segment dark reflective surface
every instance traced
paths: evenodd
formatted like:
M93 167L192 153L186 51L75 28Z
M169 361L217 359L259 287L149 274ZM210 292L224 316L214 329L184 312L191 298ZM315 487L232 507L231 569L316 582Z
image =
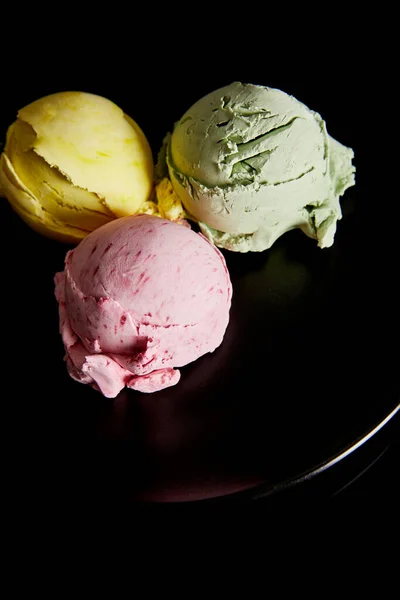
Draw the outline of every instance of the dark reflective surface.
M177 386L149 396L127 390L114 400L106 399L90 388L73 382L66 373L53 288L53 274L62 268L67 247L45 239L30 231L2 200L0 204L0 218L4 228L1 259L3 320L2 335L5 356L3 368L7 400L3 405L3 428L12 460L11 479L21 495L66 494L78 497L123 497L138 500L176 501L215 497L262 485L264 492L313 469L339 455L379 424L399 404L398 357L392 350L392 340L399 338L398 298L395 289L399 249L391 249L390 223L384 228L371 216L378 189L370 178L370 158L360 116L350 116L336 89L272 77L272 82L239 72L236 76L200 81L198 89L188 89L181 83L174 103L170 100L156 122L144 98L131 98L113 81L103 86L68 77L28 90L16 91L4 106L1 121L3 132L19 107L41 95L62 89L82 89L106 95L121 105L141 124L156 153L164 133L187 107L202 94L235 78L282 87L323 114L332 135L355 149L358 185L347 191L342 202L344 217L339 223L335 244L331 249L321 250L298 230L282 237L269 252L242 255L225 252L234 288L231 319L223 344L217 351L182 369L182 379ZM355 81L350 106L357 105Z

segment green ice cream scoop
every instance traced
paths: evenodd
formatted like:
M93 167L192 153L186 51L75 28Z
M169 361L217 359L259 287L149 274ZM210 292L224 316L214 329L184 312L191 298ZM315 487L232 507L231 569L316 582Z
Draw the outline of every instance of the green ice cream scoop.
M235 82L205 96L193 105L175 125L172 135L167 137L166 158L169 175L173 188L189 215L198 222L203 233L218 246L239 252L262 251L268 248L284 233L294 228L300 228L309 236L316 239L321 248L333 245L337 219L341 218L339 198L347 188L355 183L352 150L342 145L327 134L325 123L321 116L291 96L277 89Z

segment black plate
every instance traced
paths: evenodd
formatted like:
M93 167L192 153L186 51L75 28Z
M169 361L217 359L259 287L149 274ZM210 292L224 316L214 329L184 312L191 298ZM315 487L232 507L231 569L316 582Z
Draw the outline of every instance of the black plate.
M19 220L5 201L0 204L3 239L1 263L5 315L2 337L6 347L6 378L10 383L3 424L18 465L12 471L13 480L22 494L65 493L161 501L192 500L222 496L250 489L249 497L272 493L319 472L347 456L386 424L399 408L398 357L393 353L391 340L399 338L398 297L395 292L399 252L389 248L388 226L372 217L378 191L383 194L381 183L371 177L373 161L360 100L360 75L349 74L345 96L334 82L286 71L269 74L254 64L252 68L206 72L190 87L173 69L157 80L144 71L135 76L145 91L140 94L127 90L113 73L62 71L30 88L15 87L2 104L1 123L3 133L19 108L42 95L64 89L77 89L102 94L115 101L141 125L156 154L165 132L198 97L235 79L279 87L295 96L324 116L330 135L355 149L356 187L348 189L342 202L343 214L333 248L321 250L298 230L281 237L269 252L243 255L225 252L234 290L230 322L222 347L183 369L179 385L149 396L126 390L114 400L106 399L93 390L70 380L65 369L53 288L53 274L62 268L67 247L34 234Z

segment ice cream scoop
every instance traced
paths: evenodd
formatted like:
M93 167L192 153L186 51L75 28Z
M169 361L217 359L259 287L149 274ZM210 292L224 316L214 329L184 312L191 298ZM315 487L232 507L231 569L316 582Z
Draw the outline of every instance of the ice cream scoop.
M15 211L34 229L40 233L70 243L78 242L91 231L115 218L129 215L145 209L153 190L153 159L151 150L145 135L137 124L110 100L93 94L78 92L62 92L41 98L20 110L16 120L8 129L5 147L0 160L0 193L6 197Z
M191 218L198 222L203 233L218 246L239 252L262 251L268 248L284 233L294 228L300 228L323 248L333 244L337 220L341 218L340 196L355 183L352 150L342 145L327 134L325 123L321 116L281 90L255 85L235 82L205 96L193 105L174 126L172 135L168 135L160 155L158 168L161 173L165 162L172 188ZM166 186L165 181L156 188L159 204L163 205Z
M60 328L65 348L68 371L75 380L92 385L108 397L115 397L124 386L144 392L153 392L178 383L181 374L177 369L216 349L221 344L229 319L232 288L224 258L220 251L205 238L191 229L162 218L145 215L138 215L114 220L91 233L74 249L67 253L64 271L55 275L56 295L59 304Z

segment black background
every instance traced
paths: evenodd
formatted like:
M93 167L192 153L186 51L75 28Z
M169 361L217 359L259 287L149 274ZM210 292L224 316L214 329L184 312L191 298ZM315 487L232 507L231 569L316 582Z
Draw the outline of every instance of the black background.
M64 90L80 90L108 96L139 123L150 142L155 157L165 134L193 102L208 92L236 80L276 87L288 92L322 115L332 136L355 150L356 186L348 190L342 203L344 214L333 249L322 251L300 232L291 232L279 240L270 253L248 256L226 255L235 288L231 322L221 351L183 369L178 388L150 397L130 393L113 403L69 379L63 366L52 280L54 272L62 268L65 247L35 235L16 217L5 201L0 206L3 229L2 276L3 332L3 427L8 449L11 489L20 497L126 497L126 487L133 486L135 499L158 498L156 490L171 483L171 499L216 495L266 481L266 490L315 467L344 450L382 420L399 403L398 362L398 266L396 174L390 142L396 98L391 76L393 58L390 35L380 36L380 20L352 20L344 9L336 15L306 15L259 13L249 6L232 29L232 8L212 9L203 20L180 14L123 14L116 5L109 18L83 22L79 14L51 17L58 27L45 28L38 17L9 15L3 46L4 61L0 121L2 137L19 108L43 95ZM328 497L343 489L341 494L392 495L397 489L399 466L395 445L399 435L393 422L362 449L318 478L268 498ZM349 486L345 486L372 464L370 469Z

